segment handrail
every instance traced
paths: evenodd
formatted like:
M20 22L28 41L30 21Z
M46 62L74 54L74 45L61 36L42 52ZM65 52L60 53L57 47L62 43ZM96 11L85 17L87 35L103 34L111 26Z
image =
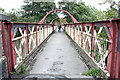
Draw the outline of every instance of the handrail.
M10 76L10 72L19 66L21 62L25 59L25 57L29 56L33 50L37 48L54 30L54 25L52 24L44 24L34 23L18 22L3 22L2 25L2 35L3 43L4 55L6 56L8 65L8 73Z
M110 77L112 78L116 78L120 77L119 72L120 74L120 68L119 70L120 64L120 63L116 63L120 61L120 45L119 47L120 43L120 19L111 19L109 20L98 21L84 22L69 24L64 24L65 28L64 28L67 33L78 45L80 47L95 61L93 62L96 62L100 68L106 70L106 68L109 73L110 73ZM105 39L100 36L97 35L101 33L102 32L104 32L103 36L105 33L107 38L108 39Z

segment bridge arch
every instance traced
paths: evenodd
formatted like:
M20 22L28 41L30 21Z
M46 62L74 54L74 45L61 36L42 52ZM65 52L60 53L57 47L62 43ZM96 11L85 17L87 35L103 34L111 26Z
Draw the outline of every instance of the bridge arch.
M51 11L50 11L43 17L39 23L41 24L45 22L44 21L49 14L55 11L62 11L68 14L71 18L73 23L78 23L78 22L68 11L61 9L56 9Z
M53 19L52 20L50 23L51 25L53 22L54 21L60 17L57 17Z

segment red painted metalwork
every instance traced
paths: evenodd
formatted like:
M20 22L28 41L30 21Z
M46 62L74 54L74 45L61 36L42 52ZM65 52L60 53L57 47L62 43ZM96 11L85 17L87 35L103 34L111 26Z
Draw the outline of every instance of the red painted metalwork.
M28 54L29 54L29 40L28 33L29 35L28 30L28 25L26 25L26 35L27 33L26 39L27 37L26 41L26 45Z
M51 25L53 22L54 21L60 17L57 17L53 19L50 23Z
M10 57L10 61L11 69L12 70L15 64L15 57L13 52L11 51L13 51L12 38L12 33L11 32L12 28L12 24L9 24L8 27L8 51L10 54L9 53Z
M15 46L15 41L18 40L18 42L21 38L21 42L24 37L25 40L23 41L25 41L23 45L22 43L23 48L26 49L27 49L25 53L23 54L30 55L28 54L32 51L29 49L31 49L30 45L31 47L30 42L29 44L31 38L29 37L32 35L36 37L36 41L35 45L37 48L38 44L38 36L36 35L38 35L37 31L38 33L38 28L36 27L41 27L37 25L41 25L43 28L42 27L43 33L43 38L45 38L45 34L44 29L48 28L49 27L44 28L44 26L48 25L51 26L49 25L53 26L50 24L46 24L30 23L18 23L14 22L16 23L11 22L13 23L9 22L3 22L2 25L2 39L3 43L4 55L6 56L8 68L8 73L10 76L10 72L13 70L14 70L15 67L19 65L18 63L16 66L16 59L17 61L16 53L18 56L17 51L19 54L19 50L15 50L17 49L17 46ZM22 36L20 36L16 38L14 34L14 32L17 32L15 31L17 27L18 30L18 27L20 31L21 29ZM32 26L32 30L35 30L33 31L29 32L31 31L27 28L30 27L27 25L34 25ZM18 48L20 48L19 46Z
M37 25L35 25L36 35L36 46L38 46L38 32Z
M54 24L53 26L52 24L53 30L54 32L55 29Z
M11 65L8 64L10 64L9 59L10 55L9 57L8 48L6 47L9 47L5 44L7 44L7 35L5 35L5 28L7 28L7 24L6 26L3 22L2 25L2 39L3 43L2 41L3 45L4 54L7 60L8 72L9 75L11 70Z
M44 21L49 14L55 11L62 11L68 14L71 18L73 22L74 23L78 23L78 22L68 11L60 9L55 9L55 10L48 12L42 19L39 23L42 24L44 23Z
M115 78L116 78L120 77L120 76L118 76L120 72L119 72L118 68L120 64L118 66L117 63L118 61L119 63L117 55L118 56L119 56L119 52L117 52L117 48L118 50L117 46L118 42L117 44L118 36L118 28L119 28L116 23L115 21L110 20L110 26L112 29L111 28L112 42L112 53L110 57L111 57L111 61L110 70L110 77Z
M43 39L45 39L45 35L44 26L42 26L43 30Z
M110 20L102 21L90 22L76 23L76 25L81 25L81 26L84 32L84 27L87 26L92 26L92 30L91 33L92 31L91 42L91 50L95 50L94 49L94 30L98 27L94 24L101 24L101 26L105 26L109 28L109 32L110 31L108 35L109 39L109 43L110 42L108 46L108 60L107 58L108 62L107 65L107 69L110 74L110 78L120 78L120 52L118 52L118 46L119 44L120 45L119 43L118 45L118 33L118 29L120 29L120 19L114 19ZM81 47L85 47L83 45L83 38L82 40L83 36L82 35L84 34L81 34ZM72 24L65 24L65 26L70 25ZM72 26L70 26L69 30L70 29L71 32L71 27ZM93 56L93 59L94 57L91 53L91 56ZM69 32L69 31L68 29L68 34ZM70 33L70 37L71 35L71 33ZM92 51L90 52L93 53Z
M92 30L91 43L91 51L90 55L92 56L94 48L94 36L93 38L94 34L94 29L95 27L93 22L92 25Z
M75 33L76 35L75 30L76 27L74 23L73 27L74 31L74 35L73 39L75 40Z
M71 31L72 25L70 25L70 37L71 35Z
M46 25L47 29L47 36L48 34L48 25Z
M120 52L118 50L118 46L119 44L120 45L119 43L118 45L118 29L120 28L120 19L116 19L103 21L90 22L78 23L76 19L68 12L64 10L60 9L56 9L56 10L51 11L47 14L44 17L39 23L14 23L6 22L2 23L2 39L3 43L4 55L5 55L7 59L8 69L8 74L10 74L10 72L14 69L16 62L16 57L13 47L14 49L14 45L15 45L12 40L13 36L12 29L14 24L15 25L27 25L25 26L24 26L27 35L25 36L26 38L26 47L28 48L27 53L30 53L29 48L30 44L29 46L29 36L28 25L35 25L36 37L36 45L38 45L38 40L37 25L41 25L42 27L43 32L42 36L43 34L43 40L45 37L45 32L44 28L45 29L44 25L46 25L46 27L47 29L49 24L44 24L43 23L47 16L51 13L55 11L63 11L67 13L71 18L74 24L69 24L65 24L65 28L67 25L71 28L68 29L68 31L71 37L71 34L74 40L74 38L76 33L75 33L75 25L79 25L83 28L82 29L81 32L85 31L85 26L92 26L91 35L88 35L92 38L90 38L91 44L91 57L94 57L92 50L94 50L94 42L95 42L94 40L95 36L94 34L97 27L95 24L102 24L100 25L105 26L109 28L110 33L108 34L109 40L110 44L109 42L108 49L108 58L107 69L110 74L110 78L120 78ZM82 38L84 37L82 32L81 37L82 37L81 40L81 47L84 47L83 43L83 39ZM71 29L73 29L74 30L73 34L74 34L73 36L72 33ZM53 30L54 30L54 26L52 25L51 25ZM74 27L72 27L73 25L74 25ZM48 31L47 32L48 34Z
M82 48L83 46L83 36L81 32L81 46ZM80 31L83 32L84 24L81 24L82 30Z

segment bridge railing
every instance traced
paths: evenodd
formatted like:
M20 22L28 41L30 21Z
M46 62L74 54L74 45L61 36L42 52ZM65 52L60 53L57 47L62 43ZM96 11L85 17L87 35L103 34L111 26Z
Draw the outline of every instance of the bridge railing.
M37 48L37 46L39 46L53 31L53 25L51 24L45 24L29 23L12 23L4 22L6 23L2 23L2 27L3 43L4 53L7 58L8 68L8 72L10 75L10 71L17 68L24 59L31 54L31 52Z
M92 31L92 26L90 25L84 24L86 25L78 24L69 24L71 25L67 25L66 28L67 33L70 35L73 40L75 40L75 41L88 55L89 56L97 63L98 63L98 65L104 69L106 69L106 65L108 64L104 63L107 61L105 61L108 55L108 47L110 43L111 45L111 41L109 39L105 30L105 25L104 27L100 26L95 29L94 30L94 34ZM101 32L103 31L104 33Z
M81 23L69 24L65 24L65 30L72 39L85 51L90 58L92 58L92 59L100 68L104 70L108 70L112 76L114 74L115 76L114 72L111 72L111 70L113 67L113 65L115 65L114 68L116 67L116 63L118 67L119 65L120 67L120 64L117 64L117 62L115 62L120 59L116 59L118 55L120 58L120 55L118 51L120 50L120 48L118 48L120 44L119 45L120 37L119 39L120 35L120 30L119 32L120 26L120 21L119 19L117 20L109 20L105 21L89 22ZM116 57L114 56L114 58L110 56L117 54L116 55ZM116 52L113 51L116 50ZM115 39L115 43L114 41ZM116 48L115 46L116 44ZM115 61L113 61L114 59ZM114 62L115 64L113 64Z

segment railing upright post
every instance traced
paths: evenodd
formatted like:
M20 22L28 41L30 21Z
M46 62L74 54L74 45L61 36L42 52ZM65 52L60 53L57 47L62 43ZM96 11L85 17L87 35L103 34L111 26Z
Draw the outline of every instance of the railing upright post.
M37 25L35 25L36 35L36 46L38 46L38 34Z
M69 34L71 37L70 33L70 30L71 26L69 25L68 26Z
M13 58L12 57L13 61L13 70L16 63L16 53L14 49L15 45L14 46L14 42L12 42L12 40L14 37L14 33L12 29L13 25L14 24L9 25L11 26L11 45L12 49L11 50Z
M64 31L66 31L66 25L64 25Z
M119 78L120 78L120 21L116 23L118 24L118 26L117 30L118 28L118 36L117 41L118 39L117 44L117 59L116 64L117 62L116 67L117 65L116 72L117 70L116 74L117 72L116 77Z
M28 33L29 35L28 29L28 25L26 25L26 35L27 33L26 39L27 37L26 41L26 45L28 54L29 54L29 37Z
M71 30L72 26L70 24L70 35L72 39L71 33Z
M52 25L53 29L54 32L54 25Z
M8 28L6 24L4 23L2 23L2 41L3 45L4 55L6 57L7 61L8 73L9 76L10 74L11 68L10 63L11 65L10 60L10 59L9 56L10 58L8 51L8 41L7 37L8 39L8 34L5 35L5 28ZM7 45L6 46L6 44L7 44Z
M80 41L79 37L80 38L79 34L80 36L79 29L80 28L76 28L78 29L77 34L77 38L78 42L77 40L79 47L80 45L79 43ZM77 27L79 25L78 23Z
M92 24L92 29L91 42L91 51L90 55L92 56L94 52L94 31L95 27L93 22Z
M8 26L7 25L8 30L7 35L8 33L8 55L9 53L8 57L10 58L9 61L10 64L8 65L12 66L9 68L12 68L8 71L12 71L13 70L16 63L16 59L15 54L13 51L13 47L12 38L13 37L12 30L12 24L11 23L7 24Z
M83 34L84 24L82 22L81 27L82 27L81 30L81 46L83 49Z
M116 76L116 69L118 65L116 65L117 61L117 46L118 32L118 27L115 25L117 25L115 21L114 23L111 19L110 23L110 27L113 29L111 29L112 41L112 50L111 53L112 51L111 56L110 60L111 58L110 62L111 60L110 67L110 77L112 78L116 78L117 74ZM119 74L119 73L118 72L118 74Z
M48 35L48 24L46 25L47 31L47 37Z
M74 30L73 35L74 35L73 39L75 40L76 35L75 37L76 32L75 31L76 26L75 23L73 28Z
M45 38L45 36L44 31L45 33L44 29L44 25L42 26L43 28L43 41Z

